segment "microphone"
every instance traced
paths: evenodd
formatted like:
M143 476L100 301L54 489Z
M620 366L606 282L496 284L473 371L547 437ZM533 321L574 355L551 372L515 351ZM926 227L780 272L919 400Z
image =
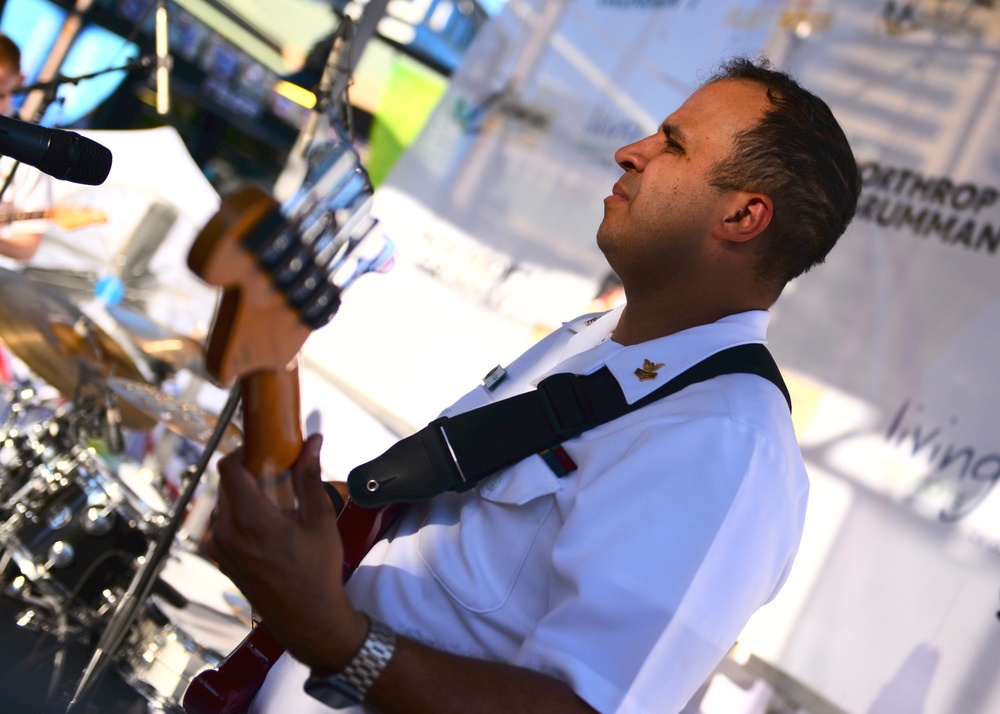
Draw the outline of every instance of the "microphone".
M6 155L18 161L32 166L58 179L89 185L98 185L104 182L110 172L112 161L111 151L97 142L70 131L48 128L0 115L0 154Z

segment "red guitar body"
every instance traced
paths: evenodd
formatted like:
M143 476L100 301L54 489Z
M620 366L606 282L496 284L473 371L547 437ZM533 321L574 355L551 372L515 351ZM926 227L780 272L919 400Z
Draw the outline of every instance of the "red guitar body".
M237 714L246 711L265 679L269 670L284 650L263 623L256 626L232 653L227 656L216 668L203 671L193 679L184 695L182 704L186 714ZM364 509L348 501L338 519L338 528L343 540L345 553L344 574L345 581L357 567L362 559L391 523L398 510L397 505L375 510Z

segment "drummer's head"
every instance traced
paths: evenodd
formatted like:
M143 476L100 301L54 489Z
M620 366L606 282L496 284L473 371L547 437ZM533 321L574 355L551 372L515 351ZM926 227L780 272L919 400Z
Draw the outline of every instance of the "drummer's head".
M13 93L23 82L20 64L21 60L21 53L16 44L7 36L0 34L0 114L5 116L11 114Z

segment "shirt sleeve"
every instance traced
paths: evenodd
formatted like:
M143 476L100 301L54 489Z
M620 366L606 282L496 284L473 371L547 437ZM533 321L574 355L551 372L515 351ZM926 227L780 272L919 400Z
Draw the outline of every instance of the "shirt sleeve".
M579 485L580 491L553 550L549 610L524 645L518 664L548 672L570 683L578 694L600 712L679 712L734 643L751 613L773 596L789 566L799 539L805 494L787 448L751 426L723 418L705 418L679 423L653 423L640 433L598 478Z

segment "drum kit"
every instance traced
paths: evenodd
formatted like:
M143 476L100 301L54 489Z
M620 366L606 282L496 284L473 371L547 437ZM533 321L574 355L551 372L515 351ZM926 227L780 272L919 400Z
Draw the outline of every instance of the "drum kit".
M247 605L228 579L198 553L191 537L198 529L178 530L197 504L175 501L165 475L168 460L187 452L182 478L201 479L212 452L224 453L238 446L243 434L232 421L232 410L218 415L170 390L186 376L189 385L212 383L203 366L201 345L192 338L176 334L133 309L107 307L115 328L109 331L59 289L20 272L0 270L0 341L25 373L0 388L0 596L10 613L9 628L34 633L32 648L11 669L25 669L27 660L47 660L45 692L38 697L38 711L63 711L81 675L72 671L70 651L91 650L112 624L123 630L110 656L110 668L147 710L178 712L186 684L199 670L215 665L249 629ZM134 616L121 617L121 606L135 591L137 581L151 583ZM0 704L6 688L18 685L9 672L0 682ZM166 539L169 556L154 557ZM156 439L172 448L156 449Z

